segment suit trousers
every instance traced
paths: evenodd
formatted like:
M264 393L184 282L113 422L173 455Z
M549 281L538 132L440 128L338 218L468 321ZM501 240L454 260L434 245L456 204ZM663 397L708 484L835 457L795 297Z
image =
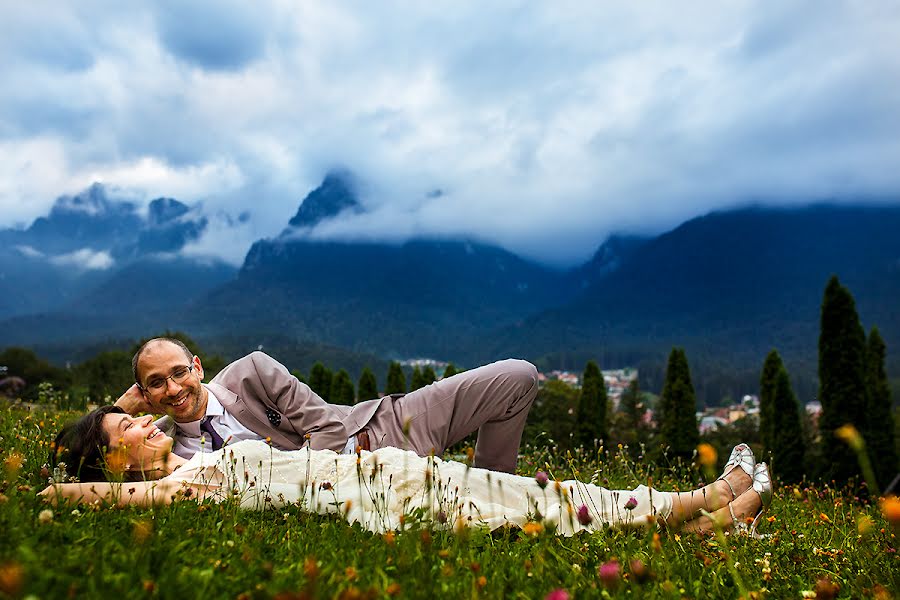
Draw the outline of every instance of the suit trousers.
M439 455L447 448L477 430L478 436L475 451L474 466L482 468L513 473L516 467L519 446L529 410L536 397L538 389L537 369L527 361L508 359L463 372L409 393L398 399L385 398L376 414L366 427L369 431L373 450L379 447L392 446L413 450L422 457L431 453Z

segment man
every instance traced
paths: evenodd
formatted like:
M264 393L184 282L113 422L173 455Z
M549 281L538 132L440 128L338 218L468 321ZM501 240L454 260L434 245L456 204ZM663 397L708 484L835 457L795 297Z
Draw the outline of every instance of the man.
M143 412L168 415L157 422L162 430L174 428L175 454L188 457L199 451L213 451L225 444L247 439L265 439L278 449L293 450L308 444L312 448L347 453L356 449L373 450L387 445L413 450L419 455L436 454L478 429L474 464L478 467L514 473L520 440L528 412L537 394L537 369L521 359L501 361L450 377L398 398L386 397L365 401L351 407L328 404L278 362L262 352L255 352L228 365L207 384L203 384L203 369L200 359L178 340L157 337L145 343L135 354L132 364L136 383L115 403L133 416Z

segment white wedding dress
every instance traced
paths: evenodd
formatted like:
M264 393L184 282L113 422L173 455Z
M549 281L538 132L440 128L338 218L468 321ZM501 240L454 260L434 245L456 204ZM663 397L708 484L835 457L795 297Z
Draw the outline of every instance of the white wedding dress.
M570 535L580 530L613 527L643 526L655 522L657 515L667 517L672 509L671 495L642 486L626 491L614 491L573 480L556 483L552 481L542 489L536 479L469 467L462 463L418 456L414 452L388 447L360 454L340 455L329 450L280 451L260 441L241 441L213 453L198 453L167 478L208 486L214 498L238 497L243 508L260 509L298 503L306 509L323 514L339 513L350 522L358 522L369 531L380 532L396 529L416 518L422 518L443 527L482 526L494 529L510 523L523 527L529 520L542 519L543 525L554 524L560 534Z

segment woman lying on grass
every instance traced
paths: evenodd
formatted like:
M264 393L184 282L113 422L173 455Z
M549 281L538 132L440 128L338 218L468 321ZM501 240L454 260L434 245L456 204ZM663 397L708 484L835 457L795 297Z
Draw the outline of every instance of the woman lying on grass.
M752 532L773 493L766 463L755 464L752 452L744 443L734 449L722 476L710 485L688 492L663 492L643 486L627 491L616 491L577 481L549 482L545 474L525 477L475 468L459 462L424 457L396 448L387 447L354 455L340 455L328 450L279 451L259 441L242 441L213 452L200 452L188 461L171 452L173 440L154 426L152 416L133 418L112 405L89 413L59 433L51 463L77 477L81 482L55 483L40 493L49 500L148 506L183 499L195 500L236 498L244 508L259 509L297 503L315 513L338 513L372 531L396 530L403 521L417 516L445 526L472 525L494 529L510 523L523 527L530 521L541 521L566 535L583 530L646 525L658 521L702 532L714 528L713 519L724 526L739 526L754 516Z

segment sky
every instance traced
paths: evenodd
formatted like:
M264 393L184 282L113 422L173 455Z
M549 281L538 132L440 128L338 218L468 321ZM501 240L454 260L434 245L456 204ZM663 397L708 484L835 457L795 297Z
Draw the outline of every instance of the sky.
M253 240L279 235L306 195L335 167L354 172L366 212L322 226L311 235L343 239L402 239L413 236L469 237L498 244L523 255L563 267L587 259L610 232L658 233L700 214L750 203L799 205L817 201L898 202L900 197L900 6L895 0L812 2L402 2L202 1L162 0L148 4L81 0L77 2L2 2L0 19L0 227L23 227L48 211L58 196L78 193L96 181L139 204L168 195L217 216L205 237L189 250L239 263Z

